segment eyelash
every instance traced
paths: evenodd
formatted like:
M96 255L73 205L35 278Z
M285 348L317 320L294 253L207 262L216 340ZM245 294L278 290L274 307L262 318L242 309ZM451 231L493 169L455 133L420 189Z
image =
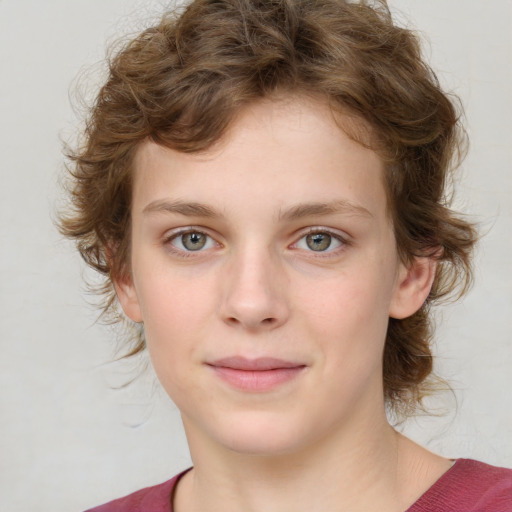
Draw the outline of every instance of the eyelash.
M221 245L215 239L202 229L193 227L188 227L174 232L164 237L163 241L163 245L166 246L169 251L178 256L184 258L194 257L203 252L202 248L196 251L176 248L172 243L173 241L177 240L185 235L190 234L197 234L205 236L208 239L206 243L208 244L208 241L213 241L214 245L219 246Z
M294 250L304 250L311 253L316 257L323 258L331 257L337 255L342 251L346 249L350 244L349 240L345 237L327 228L315 227L303 232L298 240L289 246ZM198 234L207 237L207 245L211 240L217 248L222 245L202 229L193 227L187 227L170 234L163 239L163 244L167 247L169 251L183 258L194 257L212 247L205 249L201 248L195 251L177 248L171 243L187 234ZM330 236L332 240L339 242L340 246L333 249L329 247L322 251L315 251L311 249L302 249L297 246L301 241L314 234L324 234Z
M327 228L319 227L311 228L301 235L299 239L292 244L292 249L302 250L296 246L303 240L306 239L309 235L320 234L324 234L330 236L333 241L339 242L340 246L333 249L329 247L322 251L318 251L303 249L311 253L316 257L321 258L326 258L336 256L346 249L350 244L348 239L337 232Z

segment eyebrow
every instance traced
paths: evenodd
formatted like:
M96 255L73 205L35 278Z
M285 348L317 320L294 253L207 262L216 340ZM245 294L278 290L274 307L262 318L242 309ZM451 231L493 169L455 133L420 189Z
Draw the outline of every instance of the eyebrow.
M220 217L221 215L218 211L211 207L200 203L192 202L186 202L178 200L173 201L163 200L157 200L148 204L143 210L144 214L161 212L176 213L189 217L204 217L209 218Z
M323 202L301 203L293 206L284 210L280 210L278 216L278 221L287 221L298 220L305 217L330 215L335 214L355 215L372 218L373 216L370 211L360 205L356 205L346 200L337 200L325 203ZM161 212L166 213L176 213L188 217L194 217L215 218L222 217L221 213L210 206L195 202L187 202L179 200L172 201L164 200L157 200L148 204L143 210L143 214L157 213Z
M336 200L326 203L318 202L298 204L279 213L279 220L297 220L305 217L314 216L321 216L335 214L355 215L358 216L373 218L372 212L362 206L354 204L346 200Z

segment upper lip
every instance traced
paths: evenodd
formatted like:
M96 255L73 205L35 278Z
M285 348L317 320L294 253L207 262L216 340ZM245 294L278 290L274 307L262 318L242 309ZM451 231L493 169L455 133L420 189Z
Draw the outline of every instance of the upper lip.
M229 368L238 370L253 371L261 371L286 368L293 368L304 367L305 364L269 357L265 357L253 359L238 356L234 356L216 360L207 364L211 366Z

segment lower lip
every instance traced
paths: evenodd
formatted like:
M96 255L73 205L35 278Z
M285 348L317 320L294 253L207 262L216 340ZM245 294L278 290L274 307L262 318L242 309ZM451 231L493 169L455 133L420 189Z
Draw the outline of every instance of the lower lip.
M268 370L260 370L256 371L235 369L227 367L212 366L212 368L221 379L235 388L246 391L261 392L268 391L280 386L294 379L304 371L304 366L289 368L280 368Z

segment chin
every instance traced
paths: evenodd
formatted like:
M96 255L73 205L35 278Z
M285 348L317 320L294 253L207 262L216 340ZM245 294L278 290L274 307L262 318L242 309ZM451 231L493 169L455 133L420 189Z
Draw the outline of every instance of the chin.
M268 417L262 418L248 413L243 419L232 421L219 427L215 433L210 431L210 435L219 444L231 451L240 454L255 456L272 456L287 455L301 451L307 447L313 440L314 436L304 428L304 422L294 422L289 418L282 422L283 418ZM302 425L299 430L296 425Z

